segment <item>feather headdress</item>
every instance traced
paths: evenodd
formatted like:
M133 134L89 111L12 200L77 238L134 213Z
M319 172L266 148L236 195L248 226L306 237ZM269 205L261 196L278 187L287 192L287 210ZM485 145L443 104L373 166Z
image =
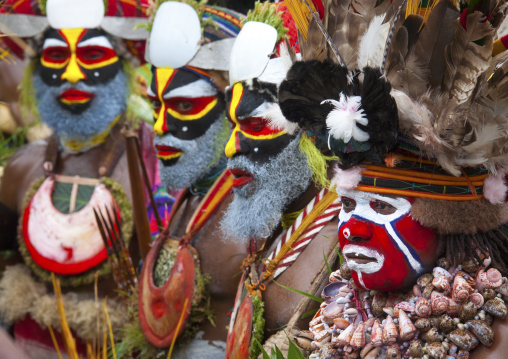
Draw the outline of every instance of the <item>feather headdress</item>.
M362 0L324 0L324 18L312 15L306 17L307 21L297 22L299 34L306 33L307 42L300 44L303 59L308 61L293 65L279 91L281 110L287 120L296 124L303 130L315 132L327 138L330 147L341 159L339 166L344 169L360 164L391 166L408 158L425 160L451 175L468 178L468 168L474 168L478 175L508 167L508 53L499 51L497 31L503 19L504 0L494 1L481 0L467 3L448 0L430 0L428 9L418 9L414 2ZM288 8L308 8L308 0L289 0ZM478 198L474 185L468 184L471 199Z

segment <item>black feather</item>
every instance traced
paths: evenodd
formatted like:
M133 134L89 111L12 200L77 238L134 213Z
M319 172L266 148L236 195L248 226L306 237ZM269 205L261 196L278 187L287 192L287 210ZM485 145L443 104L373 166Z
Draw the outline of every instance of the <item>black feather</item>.
M298 123L299 127L317 134L323 134L326 130L326 125L325 121L328 114L334 107L329 104L325 104L321 105L321 102L328 99L338 100L342 92L350 96L353 86L347 84L347 69L329 60L322 62L315 60L305 62L296 62L289 71L286 78L279 87L279 102L282 112L287 120Z
M370 138L364 146L345 144L340 140L330 139L330 144L335 154L341 158L340 166L346 168L356 165L361 162L368 161L375 163L383 163L385 156L396 148L398 128L398 113L395 101L390 95L391 85L382 77L380 69L365 68L361 74L357 73L353 78L352 83L348 83L347 76L348 70L330 61L320 62L316 61L296 62L289 71L286 79L279 88L279 102L282 112L287 120L298 123L299 127L306 131L321 135L327 135L326 117L335 108L330 104L321 104L325 99L339 100L341 92L347 96L361 96L362 107L369 122L367 126L357 126L369 134Z

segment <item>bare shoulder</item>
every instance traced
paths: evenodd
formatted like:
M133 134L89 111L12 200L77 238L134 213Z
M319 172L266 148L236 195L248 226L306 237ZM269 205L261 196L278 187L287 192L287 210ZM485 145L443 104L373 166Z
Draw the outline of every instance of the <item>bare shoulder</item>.
M44 160L47 143L46 141L38 141L24 146L17 151L11 158L5 168L0 189L0 201L10 208L10 209L19 213L23 198L31 183L36 179L44 176L44 172L42 166Z
M494 333L494 341L492 346L488 348L484 346L480 346L472 352L470 358L473 359L504 359L508 357L508 320L496 319L493 325Z

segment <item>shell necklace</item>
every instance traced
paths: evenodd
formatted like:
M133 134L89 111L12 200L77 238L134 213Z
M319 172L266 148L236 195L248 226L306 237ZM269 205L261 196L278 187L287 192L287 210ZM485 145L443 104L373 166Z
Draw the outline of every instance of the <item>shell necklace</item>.
M343 264L341 269L331 274L330 283L323 289L322 296L324 301L309 325L312 353L311 358L358 358L367 359L381 357L394 358L451 359L456 358L467 359L471 351L481 344L491 347L494 336L492 326L494 318L506 319L507 309L505 302L508 298L508 281L496 268L489 268L491 262L490 258L485 258L481 265L474 258L466 259L456 267L451 267L447 258L440 258L432 273L428 273L419 277L412 290L406 293L398 292L381 292L356 290L347 264Z

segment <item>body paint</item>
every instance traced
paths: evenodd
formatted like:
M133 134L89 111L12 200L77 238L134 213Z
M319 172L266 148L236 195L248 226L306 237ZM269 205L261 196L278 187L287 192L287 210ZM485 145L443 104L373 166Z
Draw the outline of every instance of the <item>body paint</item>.
M345 206L339 216L339 242L357 285L366 289L383 290L397 290L411 283L423 272L430 269L437 258L437 249L438 245L435 232L424 227L410 216L411 200L399 197L394 198L371 193L356 191L341 191L340 194L346 203L351 200L355 202L354 206ZM382 214L375 210L375 205L380 202L387 204L394 209L392 213Z
M252 81L249 85L244 81L235 83L231 89L227 90L226 96L228 108L228 117L233 127L233 131L225 149L226 156L232 158L237 155L244 155L250 160L259 164L266 163L271 157L275 156L283 150L294 137L283 131L269 127L267 120L262 118L262 114L266 108L267 104L276 100L269 94L273 91L277 91L275 85L266 83L266 85L257 81Z

